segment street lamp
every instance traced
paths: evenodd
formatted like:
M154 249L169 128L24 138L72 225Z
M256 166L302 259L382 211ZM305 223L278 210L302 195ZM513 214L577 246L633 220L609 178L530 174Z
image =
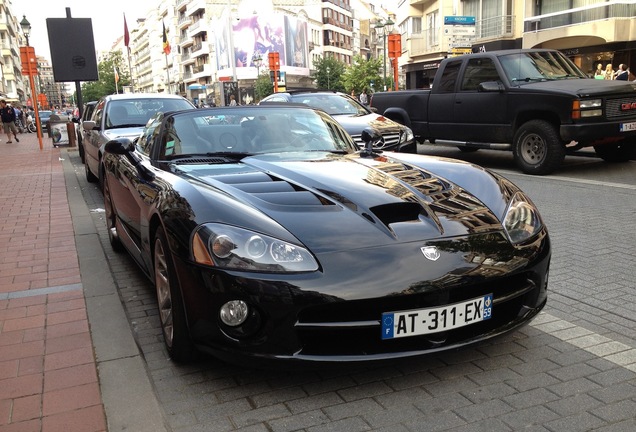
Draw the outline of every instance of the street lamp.
M43 149L42 138L42 132L37 101L37 97L34 80L37 73L37 62L34 48L29 46L29 37L31 29L31 25L24 14L20 25L26 41L26 46L20 47L20 51L22 62L22 74L29 77L31 93L31 99L33 107L40 149L41 151Z
M386 64L386 43L387 35L393 31L393 27L395 23L389 17L385 22L380 19L376 20L375 26L376 32L381 32L383 39L383 88L385 92L387 90L386 81L387 77Z
M327 73L328 89L329 91L330 87L330 67L327 67L326 69Z
M20 23L21 28L26 40L26 46L29 46L29 38L31 27L30 22L27 20L25 15L23 15L23 19Z
M255 52L252 58L252 63L257 69L257 80L260 75L260 67L262 64L262 58L260 54Z

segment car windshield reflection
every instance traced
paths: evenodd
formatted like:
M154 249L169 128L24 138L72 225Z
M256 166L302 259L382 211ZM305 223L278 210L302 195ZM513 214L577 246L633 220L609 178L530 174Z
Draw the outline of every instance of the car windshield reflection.
M161 139L161 159L173 159L198 155L232 157L244 157L249 155L288 152L323 151L330 152L352 152L357 149L349 136L331 117L311 109L299 109L295 107L274 107L252 106L250 107L198 109L172 114L164 122L166 130Z

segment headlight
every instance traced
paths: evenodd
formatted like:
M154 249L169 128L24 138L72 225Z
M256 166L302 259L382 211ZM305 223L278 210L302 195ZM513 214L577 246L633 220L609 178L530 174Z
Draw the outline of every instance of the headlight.
M505 215L503 226L510 240L514 244L519 244L531 238L541 230L543 224L537 209L525 194L517 192L514 196L509 205Z
M580 103L580 107L581 109L602 107L602 100L600 99L595 99L593 100L581 100Z
M409 127L404 126L404 129L402 133L402 137L401 142L406 142L414 139L414 135L412 131Z
M192 238L192 255L195 262L199 264L234 270L272 272L278 273L291 272L303 272L314 271L318 269L318 264L310 252L302 246L244 229L222 224L204 224L197 229Z

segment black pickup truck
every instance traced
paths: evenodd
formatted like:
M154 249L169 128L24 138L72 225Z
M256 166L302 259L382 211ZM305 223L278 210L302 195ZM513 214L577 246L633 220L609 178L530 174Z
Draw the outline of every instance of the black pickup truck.
M431 89L424 89L374 93L370 105L385 116L410 127L420 142L440 140L451 141L463 151L471 151L483 148L513 151L515 162L524 173L543 175L551 173L561 165L567 152L593 146L597 155L608 162L626 161L636 156L636 82L590 79L569 59L557 50L525 49L468 54L443 60L437 72Z

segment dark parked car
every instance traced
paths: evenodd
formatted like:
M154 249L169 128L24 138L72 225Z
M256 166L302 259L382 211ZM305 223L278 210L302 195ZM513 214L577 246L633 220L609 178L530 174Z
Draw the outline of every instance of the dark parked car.
M118 94L102 97L96 104L91 118L83 122L82 127L85 132L82 141L85 157L85 172L88 182L97 182L100 178L101 174L99 170L104 144L110 140L119 137L135 138L140 134L149 119L159 112L188 109L194 108L193 104L182 96L160 93L137 93L133 94Z
M501 176L468 163L413 154L376 151L368 144L361 152L344 129L325 112L304 106L265 105L200 109L156 115L136 141L120 139L107 142L103 159L105 212L110 241L115 250L125 248L156 286L161 324L168 352L175 361L187 360L196 346L223 359L304 361L311 362L390 359L452 349L491 338L521 326L536 316L546 303L551 248L547 230L535 206L521 190ZM370 144L381 137L369 127L361 137Z
M360 148L364 145L361 135L365 128L372 127L383 137L374 145L379 149L384 149L394 151L416 153L417 144L410 128L374 112L351 97L343 93L322 90L318 91L299 90L272 94L263 99L260 103L277 102L300 103L325 111L336 119L352 137Z

